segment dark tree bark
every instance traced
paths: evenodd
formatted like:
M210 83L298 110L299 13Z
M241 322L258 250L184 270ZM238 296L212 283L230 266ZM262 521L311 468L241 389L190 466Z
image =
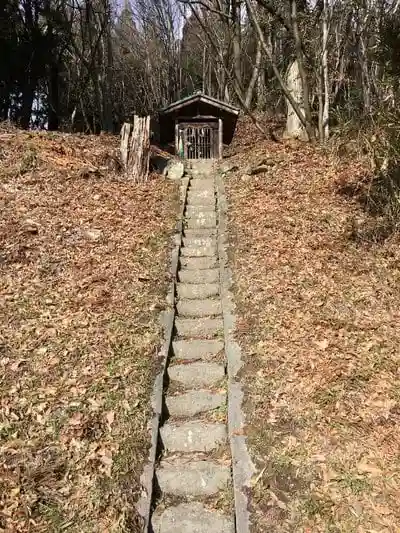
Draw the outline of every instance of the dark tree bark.
M58 130L59 126L59 67L57 63L55 63L50 66L49 73L48 100L48 131L54 131Z
M17 115L18 117L17 121L19 126L24 129L28 129L30 125L31 121L32 109L34 97L36 86L36 80L29 78L26 83L22 89L22 100L21 107Z

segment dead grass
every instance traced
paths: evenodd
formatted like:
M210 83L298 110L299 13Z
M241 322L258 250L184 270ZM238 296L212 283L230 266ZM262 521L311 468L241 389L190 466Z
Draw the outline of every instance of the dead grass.
M112 137L97 137L25 133L3 128L0 132L0 389L1 401L0 424L0 532L133 532L141 530L134 506L138 496L142 464L148 453L149 437L146 427L149 415L149 397L157 364L157 351L160 341L159 313L165 301L169 238L176 214L177 193L173 185L157 179L142 186L120 181L114 171L119 167L113 151L117 141Z
M399 532L400 458L400 400L399 347L400 249L398 236L394 235L381 244L365 243L351 238L354 219L366 221L368 217L355 199L350 199L338 193L345 183L356 183L365 173L362 161L335 159L324 153L296 143L275 144L258 140L255 148L246 151L239 146L232 162L244 167L266 158L271 162L268 172L241 179L240 171L226 180L231 207L230 226L239 320L237 334L247 360L243 373L247 395L246 410L250 450L258 470L251 491L253 532L361 532Z

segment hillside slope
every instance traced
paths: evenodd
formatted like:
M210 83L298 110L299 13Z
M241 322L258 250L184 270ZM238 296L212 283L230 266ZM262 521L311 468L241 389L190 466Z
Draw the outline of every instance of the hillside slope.
M135 185L119 178L115 150L118 138L21 132L2 127L0 131L0 348L1 381L0 448L0 530L10 532L106 532L141 531L134 507L139 492L139 477L149 444L147 429L150 396L160 340L159 313L164 304L170 233L176 217L177 195L174 184L155 179L144 185Z
M227 166L237 167L225 177L230 203L230 232L238 317L237 334L246 362L243 374L246 390L247 431L251 452L257 471L251 491L253 532L336 532L340 533L398 531L400 516L398 502L400 487L400 400L399 349L400 251L398 234L379 243L360 239L354 230L354 219L373 226L374 219L364 212L356 196L350 198L342 193L359 187L367 170L362 161L333 157L331 153L293 142L278 144L261 140L249 125L243 124ZM264 169L249 175L263 161Z

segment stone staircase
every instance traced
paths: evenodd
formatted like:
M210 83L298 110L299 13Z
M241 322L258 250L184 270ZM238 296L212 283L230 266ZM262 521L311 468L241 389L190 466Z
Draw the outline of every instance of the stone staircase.
M202 169L193 169L190 175L185 208L176 292L176 309L172 353L167 370L167 386L164 397L166 415L160 428L160 460L155 470L156 500L150 528L155 533L231 533L235 532L230 450L227 431L227 388L226 365L224 350L224 326L222 314L217 236L218 228L215 181Z

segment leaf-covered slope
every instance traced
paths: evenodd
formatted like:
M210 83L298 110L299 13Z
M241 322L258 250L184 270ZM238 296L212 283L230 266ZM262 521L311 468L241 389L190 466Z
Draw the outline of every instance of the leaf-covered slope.
M360 181L365 171L362 161L337 159L325 153L297 143L278 144L252 139L250 150L245 132L237 138L236 154L228 160L240 168L235 174L228 174L226 182L230 201L230 225L238 318L237 334L245 356L246 409L251 452L258 469L251 492L253 531L259 533L271 530L282 532L346 532L397 531L400 520L398 501L400 486L400 466L398 454L400 443L399 309L400 289L400 263L399 240L396 234L382 244L364 244L353 239L353 220L367 217L358 203L339 194L345 184ZM261 160L267 161L268 170L253 176L242 172L256 167Z
M149 444L147 428L150 395L160 340L159 313L164 304L169 258L169 234L175 221L177 200L174 185L156 179L143 186L118 179L114 154L118 139L109 136L99 137L24 133L3 129L0 133L0 364L1 368L0 461L0 529L16 532L38 531L106 532L139 531L134 505L138 495L139 477Z

